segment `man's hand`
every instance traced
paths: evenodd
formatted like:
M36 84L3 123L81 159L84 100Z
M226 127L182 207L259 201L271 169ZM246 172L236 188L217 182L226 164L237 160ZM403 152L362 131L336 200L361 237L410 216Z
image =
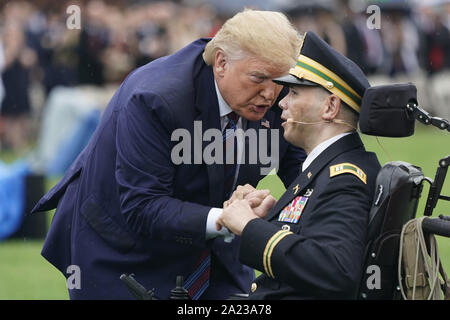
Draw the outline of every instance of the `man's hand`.
M233 233L239 236L242 234L242 231L249 221L259 217L254 213L247 200L234 200L231 204L224 208L222 213L216 221L216 224L226 227Z
M238 186L230 199L224 202L224 209L222 215L216 220L216 227L219 231L222 227L226 227L235 234L240 235L245 226L251 219L258 218L264 218L271 209L272 209L276 202L275 198L270 195L270 190L257 190L248 184L244 186Z
M264 218L270 210L274 207L277 202L275 198L271 195L269 190L256 190L249 194L246 198L250 206L255 214L260 218Z
M245 198L251 193L257 190L252 186L249 184L247 184L243 186L239 185L233 193L229 200L225 201L223 205L224 209L226 207L234 201L238 199L239 200L241 200Z
M244 199L247 200L250 206L253 210L256 215L261 218L265 217L266 215L275 204L277 200L270 195L270 190L267 189L263 190L257 190L252 185L247 184L243 186L238 186L232 195L230 199L224 202L223 208L225 208L236 200L240 200Z

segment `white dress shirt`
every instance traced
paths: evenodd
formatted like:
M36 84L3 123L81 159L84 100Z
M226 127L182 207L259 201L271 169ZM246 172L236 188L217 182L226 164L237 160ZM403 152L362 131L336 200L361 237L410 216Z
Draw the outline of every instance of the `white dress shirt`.
M216 237L221 236L225 237L224 241L229 242L234 238L234 234L230 233L227 229L222 227L221 231L217 231L215 226L217 218L222 214L222 208L212 208L209 212L207 220L206 231L206 240L211 239ZM221 130L223 131L228 123L229 119L228 119L227 115L233 111L223 98L218 88L216 81L214 80L216 92L218 99L220 120L221 122ZM242 158L243 143L242 139L239 139L239 134L237 137L237 159ZM247 120L241 117L240 117L236 126L237 129L245 130L247 124ZM241 161L237 161L235 176L233 184L233 189L237 181L240 165Z

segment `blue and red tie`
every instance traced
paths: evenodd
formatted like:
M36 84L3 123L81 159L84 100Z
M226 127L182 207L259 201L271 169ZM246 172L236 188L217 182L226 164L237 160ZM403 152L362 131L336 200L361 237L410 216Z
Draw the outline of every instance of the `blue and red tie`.
M228 200L231 195L234 182L237 165L237 138L235 133L239 119L239 115L234 112L232 112L227 115L229 120L223 131L223 139L224 161L224 199Z
M235 133L240 116L233 112L228 115L228 122L223 131L224 169L224 195L225 199L229 198L231 194L235 176L237 164L237 139ZM185 289L188 290L188 294L192 300L198 300L209 286L211 259L211 253L209 249L205 249L200 256L192 274L188 277L184 285Z
M194 272L189 276L184 285L185 288L188 292L189 297L193 300L198 300L207 288L208 288L209 284L211 258L210 249L205 249L202 253L194 269Z

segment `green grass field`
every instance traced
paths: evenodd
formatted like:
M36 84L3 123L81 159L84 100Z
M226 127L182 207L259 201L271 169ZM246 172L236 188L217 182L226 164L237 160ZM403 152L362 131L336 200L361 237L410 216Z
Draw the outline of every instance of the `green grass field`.
M0 299L68 299L65 281L64 277L56 269L40 256L42 241L22 239L23 240L8 240L0 243ZM446 133L434 128L427 128L417 123L416 133L413 137L405 138L379 138L380 146L375 137L366 136L362 135L367 149L377 153L381 163L399 160L410 162L421 167L425 175L433 179L438 164L438 160L450 154L450 136ZM438 237L440 253L446 271L450 276L450 239ZM283 187L276 176L269 176L260 182L259 188L270 188L277 198L283 193ZM433 216L440 214L450 215L450 202L440 201L438 204ZM424 189L417 216L422 216L428 191L427 183ZM450 174L443 189L442 194L450 195ZM51 180L50 185L55 182ZM6 158L11 156L6 154Z

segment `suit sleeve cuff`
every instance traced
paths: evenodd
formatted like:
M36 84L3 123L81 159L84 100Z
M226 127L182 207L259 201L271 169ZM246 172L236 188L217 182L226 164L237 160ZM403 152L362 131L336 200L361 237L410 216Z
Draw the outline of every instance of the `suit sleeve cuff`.
M271 260L272 258L273 250L281 239L285 236L293 232L282 230L275 225L262 219L252 219L245 227L242 233L241 238L240 249L239 256L241 263L252 267L273 277L272 264Z

